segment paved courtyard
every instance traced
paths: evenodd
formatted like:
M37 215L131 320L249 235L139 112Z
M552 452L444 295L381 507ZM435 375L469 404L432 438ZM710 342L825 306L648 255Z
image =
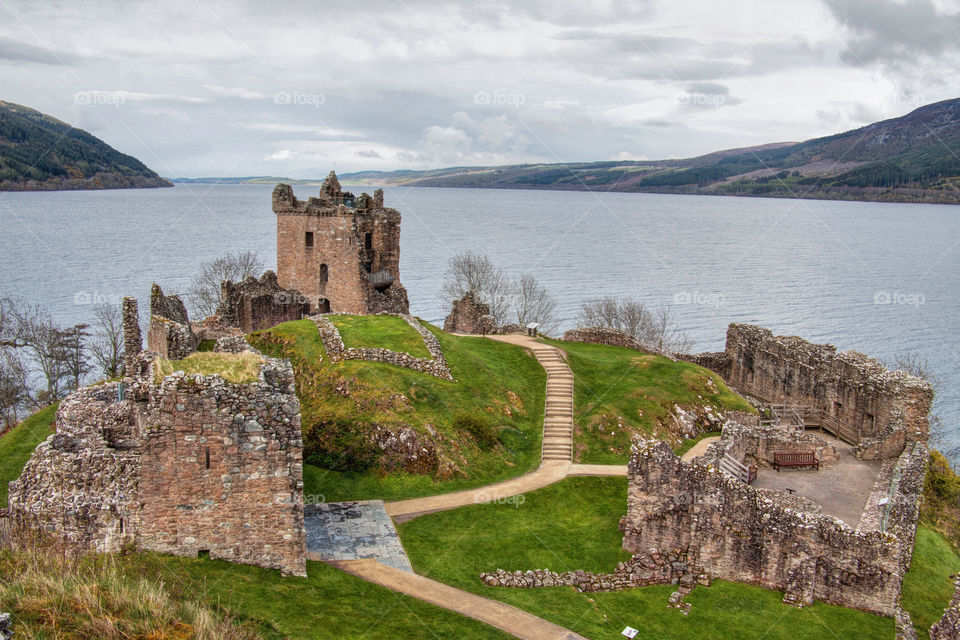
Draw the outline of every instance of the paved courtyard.
M308 558L312 560L331 561L370 559L412 573L413 569L404 550L392 521L385 511L383 500L369 500L305 505L304 512Z
M880 475L884 464L880 461L860 461L850 455L851 446L826 434L816 434L837 447L838 459L821 465L819 471L811 468L783 468L778 472L771 468L761 468L753 487L788 492L792 491L821 505L823 513L839 518L853 528L857 528Z

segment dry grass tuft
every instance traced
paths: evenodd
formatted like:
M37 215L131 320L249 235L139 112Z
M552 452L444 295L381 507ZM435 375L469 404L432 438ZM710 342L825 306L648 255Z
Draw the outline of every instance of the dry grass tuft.
M260 368L264 361L263 357L251 352L244 352L239 354L212 352L196 352L183 359L171 361L164 358L157 358L155 369L157 382L176 371L183 371L187 374L219 375L229 382L240 384L251 383L259 379Z
M142 576L136 577L125 575L117 559L111 556L71 556L38 547L30 552L0 551L0 609L12 612L17 638L30 640L88 638L111 640L257 640L260 636L235 624L228 618L195 601L180 601L171 596L163 582L154 582Z

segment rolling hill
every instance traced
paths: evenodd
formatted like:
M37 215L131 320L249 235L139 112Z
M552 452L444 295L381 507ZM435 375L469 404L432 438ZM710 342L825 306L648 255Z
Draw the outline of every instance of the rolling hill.
M92 135L33 109L12 103L0 101L0 190L12 191L136 188L168 187L173 185L151 170L137 159L116 150Z
M725 195L960 204L960 98L920 107L909 114L835 135L796 143L790 142L721 151L690 159L651 161L623 161L514 165L491 167L454 167L427 171L359 172L340 176L345 183L442 187L513 188Z

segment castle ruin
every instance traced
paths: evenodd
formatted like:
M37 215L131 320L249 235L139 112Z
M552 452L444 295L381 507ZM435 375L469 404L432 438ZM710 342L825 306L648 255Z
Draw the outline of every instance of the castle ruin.
M401 213L395 209L384 207L382 189L375 190L374 197L364 193L357 197L343 190L332 170L321 187L319 195L302 202L296 198L290 185L278 183L273 192L273 210L277 217L277 278L281 287L297 290L305 296L312 312L320 313L337 312L352 314L409 313L407 293L400 281L399 266Z
M123 303L127 375L122 381L79 389L61 402L56 415L56 433L38 446L18 479L9 485L9 513L16 531L39 531L62 543L97 552L116 552L125 547L191 557L206 554L213 558L273 568L289 575L306 575L300 411L290 362L261 356L240 337L220 338L214 350L226 354L248 351L261 358L258 380L248 383L230 383L218 375L186 375L179 371L158 380L155 369L158 353L141 350L136 300L127 298ZM180 309L162 311L167 300L155 286L151 324L159 341L189 323L169 320Z

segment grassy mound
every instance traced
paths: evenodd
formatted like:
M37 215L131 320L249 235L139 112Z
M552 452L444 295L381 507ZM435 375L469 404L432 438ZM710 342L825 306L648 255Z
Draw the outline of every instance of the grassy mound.
M195 352L183 359L170 361L165 358L158 358L156 362L155 371L157 382L176 371L182 371L187 374L220 375L226 381L238 384L252 383L259 379L260 368L264 361L262 357L252 352L245 352L236 354L230 353L208 352Z
M626 478L569 478L557 484L526 494L506 504L483 504L424 516L399 526L402 542L417 572L477 594L511 604L592 638L615 638L626 625L642 630L638 638L701 638L705 640L728 638L783 640L834 638L887 638L893 635L893 620L821 603L800 609L781 604L782 593L753 586L717 581L709 588L699 587L685 600L693 605L689 617L665 606L674 586L667 585L605 593L578 593L574 588L514 589L485 586L478 577L480 572L498 569L535 569L612 571L618 561L629 556L621 550L622 535L617 525L626 508Z
M456 337L429 326L438 339L456 381L452 382L390 364L359 361L329 362L315 325L310 320L299 320L250 335L250 342L264 353L292 360L301 407L305 450L305 492L316 499L335 500L380 498L389 500L429 495L489 484L525 473L539 465L546 374L534 356L523 348L482 338ZM383 452L370 444L369 435L377 426L395 432L403 432L436 450L436 460L421 469L396 468L383 460ZM369 326L391 325L397 318L370 315L363 320ZM467 414L471 419L456 419Z
M405 353L418 358L430 359L430 355L420 334L403 319L396 316L355 316L335 315L328 318L336 326L346 348L382 348Z
M707 405L724 410L754 411L749 403L730 390L717 374L694 364L640 352L632 349L584 343L545 340L568 353L567 362L574 374L574 393L575 453L577 462L601 464L623 464L627 461L631 436L640 432L671 440L665 425L675 406Z
M24 466L37 446L53 433L53 428L57 405L55 404L40 410L23 421L0 438L0 507L7 507L8 483L18 478L22 472Z

